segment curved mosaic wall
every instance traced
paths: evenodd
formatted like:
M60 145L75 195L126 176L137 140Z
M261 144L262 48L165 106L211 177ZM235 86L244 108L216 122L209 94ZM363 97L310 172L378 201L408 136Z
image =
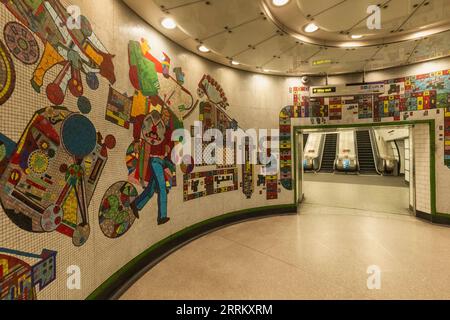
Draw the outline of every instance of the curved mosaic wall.
M0 4L0 24L4 32L0 42L0 110L1 116L0 139L0 224L0 299L85 298L118 269L149 246L181 229L208 218L245 208L265 206L269 199L274 204L289 203L288 198L278 199L281 190L277 176L265 174L263 165L235 164L235 147L225 148L223 155L226 165L210 165L186 161L178 166L173 161L172 152L186 141L172 141L172 134L178 129L190 130L195 121L201 122L204 130L216 128L221 131L243 129L239 122L239 112L230 104L226 90L209 72L217 67L191 54L192 60L184 61L180 57L185 53L177 48L174 55L160 44L162 37L143 24L139 33L125 26L139 19L118 1L109 0L67 3L57 0L42 1L8 0ZM188 67L192 61L200 64L193 72ZM75 277L73 288L67 285L69 277ZM97 6L102 6L105 12L99 18ZM115 17L118 24L108 25Z
M245 73L211 63L181 49L157 33L117 0L78 0L70 3L61 0L2 0L0 6L0 122L0 299L84 299L119 269L150 246L182 229L216 216L240 210L265 206L292 204L294 196L292 190L291 122L297 117L315 124L347 122L346 114L356 112L358 118L368 121L385 118L406 119L410 112L423 113L429 110L442 110L442 114L432 113L432 117L448 116L448 73L436 74L426 79L403 79L408 98L394 92L377 104L371 104L360 96L357 109L351 109L340 99L312 101L307 94L307 88L293 88L287 95L286 79ZM251 147L248 140L243 146L245 157L243 164L234 165L235 146L223 150L223 165L185 164L175 165L170 154L185 143L183 139L171 141L173 131L183 128L193 132L194 121L199 121L205 130L215 128L221 131L243 129L276 129L280 125L280 172L275 172L262 163L252 164L248 157ZM443 139L449 139L449 123L442 130ZM279 112L280 106L288 104L290 98L293 104ZM268 157L274 147L271 141L266 151ZM418 111L412 111L414 98ZM450 148L445 141L447 153Z

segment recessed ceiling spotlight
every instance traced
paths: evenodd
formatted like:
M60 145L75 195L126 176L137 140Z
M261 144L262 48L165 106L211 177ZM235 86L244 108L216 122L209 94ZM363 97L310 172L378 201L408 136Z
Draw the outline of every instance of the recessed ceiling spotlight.
M231 64L236 66L239 65L240 65L240 63L236 61L232 60L231 59Z
M176 28L177 26L176 22L171 18L164 18L161 23L162 26L167 29L171 30Z
M304 27L304 31L308 33L312 33L318 30L319 28L318 26L313 23L310 23L308 24Z
M205 53L209 53L210 51L210 49L203 45L199 45L201 46L198 46L198 50L201 52Z
M351 35L351 38L354 39L360 39L364 36L362 35Z
M273 5L278 6L276 7L280 7L285 5L291 0L272 0Z

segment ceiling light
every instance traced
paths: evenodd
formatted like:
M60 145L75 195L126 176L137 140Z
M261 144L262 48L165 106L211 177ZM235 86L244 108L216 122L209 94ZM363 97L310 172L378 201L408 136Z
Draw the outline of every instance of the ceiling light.
M200 45L198 48L199 51L205 53L211 52L210 51L210 49L203 45Z
M330 59L323 59L319 60L316 60L312 62L313 67L314 66L317 66L327 64L332 64L333 61Z
M429 32L423 31L422 32L418 32L414 34L413 34L412 38L413 36L413 39L423 38L429 35Z
M304 27L304 31L308 33L312 33L318 30L319 28L318 26L313 23L310 23Z
M362 35L352 35L351 38L354 39L360 39L364 36Z
M347 43L343 43L339 45L340 47L352 49L356 49L357 47L361 47L361 43L355 42L345 42Z
M240 63L236 61L233 60L232 59L231 64L236 66L239 65L240 65Z
M280 7L285 5L290 1L288 0L272 0L273 5L274 5L278 7Z
M177 26L176 22L171 18L164 18L161 23L161 24L164 28L169 29L171 30L176 28Z

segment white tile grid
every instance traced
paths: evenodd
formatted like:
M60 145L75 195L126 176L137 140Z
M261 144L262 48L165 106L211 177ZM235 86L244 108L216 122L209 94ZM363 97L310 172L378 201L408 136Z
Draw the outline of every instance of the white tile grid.
M427 124L418 124L413 128L414 136L415 164L416 194L416 206L417 210L427 213L431 213L430 192L430 159L430 149L429 128Z
M450 187L448 181L450 181L450 170L443 161L445 148L444 141L440 141L440 135L444 134L443 128L445 128L445 119L443 111L440 117L436 117L436 131L437 135L436 140L436 211L439 213L450 213L449 188Z

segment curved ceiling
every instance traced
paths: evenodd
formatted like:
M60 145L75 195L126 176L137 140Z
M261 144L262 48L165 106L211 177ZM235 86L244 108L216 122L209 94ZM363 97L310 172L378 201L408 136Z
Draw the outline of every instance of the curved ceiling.
M185 48L213 61L248 71L292 76L334 74L368 71L410 64L450 56L450 0L380 0L376 1L381 16L381 29L368 29L367 20L375 16L368 9L374 0L289 0L285 6L276 7L271 0L122 0L132 9L156 29ZM168 16L177 22L177 28L170 30L161 27L161 21ZM305 26L311 23L316 24L319 29L312 33L305 32ZM200 43L209 48L212 52L202 54L198 50ZM232 60L240 65L231 65ZM351 38L358 35L358 39Z

